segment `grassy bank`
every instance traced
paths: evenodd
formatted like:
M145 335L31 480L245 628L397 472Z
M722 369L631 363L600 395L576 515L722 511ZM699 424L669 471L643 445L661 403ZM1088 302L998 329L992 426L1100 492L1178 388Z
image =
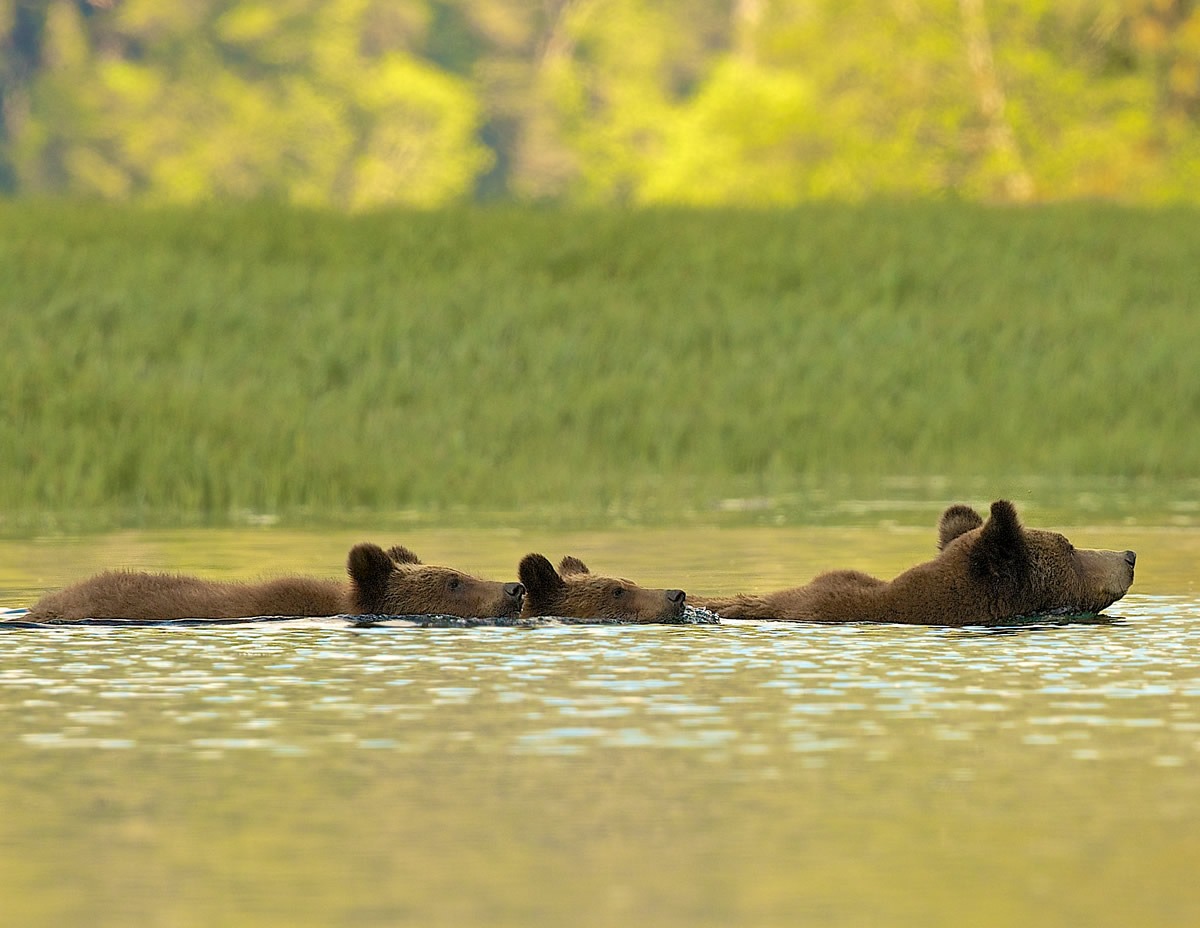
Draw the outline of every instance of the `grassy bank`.
M0 203L0 338L6 361L0 401L0 513L10 527L59 515L157 523L225 519L243 510L295 517L412 510L430 515L479 510L660 513L708 509L727 497L804 495L840 481L866 485L897 475L1008 492L1022 478L1168 482L1200 476L1200 212L1079 205L1007 210L960 204L815 206L789 212L558 212L508 209L346 216L255 206L152 211L95 205Z

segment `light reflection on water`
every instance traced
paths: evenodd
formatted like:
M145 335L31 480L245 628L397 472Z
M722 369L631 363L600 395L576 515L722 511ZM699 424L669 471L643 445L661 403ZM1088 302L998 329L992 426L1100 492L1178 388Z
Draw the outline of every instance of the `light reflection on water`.
M471 719L487 719L493 734L506 733L506 752L578 753L632 746L701 748L713 756L741 750L870 750L874 758L888 750L888 721L930 718L935 738L963 740L984 729L1020 729L1022 743L1065 744L1118 737L1109 731L1157 728L1180 734L1170 753L1149 758L1162 765L1192 758L1200 744L1200 629L1194 604L1177 597L1130 596L1108 625L1036 625L1019 628L919 629L890 626L829 626L736 622L709 629L562 628L530 630L349 630L313 623L191 629L69 629L5 632L0 640L0 691L8 730L29 746L156 750L237 748L307 754L339 749L346 736L387 725L387 738L359 737L369 746L433 752L446 734L436 719L450 708L469 708ZM139 733L125 704L152 704L164 725ZM1099 757L1104 752L1074 745L1069 756ZM330 718L354 727L329 732ZM763 706L786 711L764 717ZM1166 711L1141 712L1146 703Z
M406 913L419 923L604 924L626 916L651 924L772 924L821 912L827 923L954 924L945 879L983 905L974 924L1004 924L1017 915L1037 923L1182 924L1200 909L1190 873L1200 850L1200 607L1181 597L1130 596L1111 625L1031 626L1017 630L731 624L716 628L350 629L322 625L197 628L6 630L0 637L0 800L7 811L0 833L0 886L27 924L53 923L64 916L106 925L153 908L152 924L391 923ZM118 882L150 870L166 885L204 874L251 897L234 916L210 895L150 891L137 905L94 888L63 889L59 876L84 870L89 885L107 868ZM290 867L323 890L304 905L272 888L289 881ZM487 868L493 879L462 888L463 868ZM1047 911L1043 881L1057 872L1060 899ZM1140 907L1152 888L1161 922ZM697 881L706 871L726 874L701 888ZM49 898L19 892L49 886Z
M1101 624L962 629L728 623L719 627L472 629L347 628L337 620L195 628L4 629L0 636L0 891L7 923L25 925L710 925L1180 925L1200 922L1194 863L1200 859L1200 606L1186 562L1197 542L1139 538L1139 582ZM720 587L748 585L750 564L764 587L831 562L887 574L931 549L929 533L829 532L801 551L790 536L720 531L686 569ZM623 542L581 537L556 545L651 583L672 580L624 566L684 556L654 535ZM511 560L506 550L465 558L471 566ZM1108 531L1090 544L1126 544Z

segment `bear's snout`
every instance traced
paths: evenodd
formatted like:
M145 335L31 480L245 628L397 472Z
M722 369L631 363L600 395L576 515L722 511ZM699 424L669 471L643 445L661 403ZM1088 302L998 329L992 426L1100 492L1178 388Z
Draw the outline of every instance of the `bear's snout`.
M684 591L677 589L665 590L665 594L668 601L675 605L681 605L685 602L686 596Z
M1079 553L1088 569L1088 574L1093 578L1094 588L1106 601L1105 606L1123 597L1133 583L1135 571L1136 554L1133 550L1117 551L1091 550L1081 549Z
M506 596L515 599L521 599L524 595L526 591L524 586L520 583L514 582L504 583L503 589Z

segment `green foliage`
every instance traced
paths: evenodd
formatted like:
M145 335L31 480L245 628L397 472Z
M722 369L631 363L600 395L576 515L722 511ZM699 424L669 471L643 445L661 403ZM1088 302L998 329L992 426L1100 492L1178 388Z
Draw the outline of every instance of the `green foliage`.
M154 201L191 202L210 197L269 197L291 202L363 208L391 202L429 207L465 196L492 156L476 139L481 113L466 82L397 47L363 54L362 47L377 26L376 8L362 1L216 4L207 14L200 36L187 40L199 25L193 17L163 18L139 2L119 7L94 30L103 41L144 45L146 55L92 55L75 5L61 0L50 7L44 27L44 50L50 67L32 86L33 107L11 150L21 190L119 198L136 195Z
M267 206L154 210L46 203L0 204L0 336L8 361L0 406L0 514L14 523L30 513L108 510L135 519L225 518L240 509L286 514L455 509L589 512L703 510L726 496L786 494L848 478L874 481L887 476L987 478L985 493L1021 475L1175 480L1200 473L1200 373L1193 354L1200 335L1200 218L1193 209L1139 210L1083 205L1024 210L955 205L809 206L791 211L535 211L514 209L380 212L356 217Z
M578 204L788 205L818 197L856 201L882 196L951 195L990 202L1099 197L1134 203L1195 201L1200 190L1200 7L1183 0L934 0L885 4L831 0L563 0L535 5L523 0L146 0L86 4L72 0L0 2L0 189L176 203L216 197L254 198L358 210L391 204L432 207L471 197L563 200Z

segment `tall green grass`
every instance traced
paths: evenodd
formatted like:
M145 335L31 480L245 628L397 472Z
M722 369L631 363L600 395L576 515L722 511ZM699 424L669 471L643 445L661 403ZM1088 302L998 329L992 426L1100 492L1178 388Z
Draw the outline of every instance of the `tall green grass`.
M0 515L10 527L53 514L143 522L220 521L244 510L298 517L409 510L432 514L485 510L582 513L702 511L724 497L797 493L844 479L869 483L883 477L976 479L986 488L1023 476L1169 481L1200 476L1200 211L1075 205L1010 210L963 204L816 205L792 211L545 211L515 208L343 215L260 205L151 210L87 204L0 202Z

